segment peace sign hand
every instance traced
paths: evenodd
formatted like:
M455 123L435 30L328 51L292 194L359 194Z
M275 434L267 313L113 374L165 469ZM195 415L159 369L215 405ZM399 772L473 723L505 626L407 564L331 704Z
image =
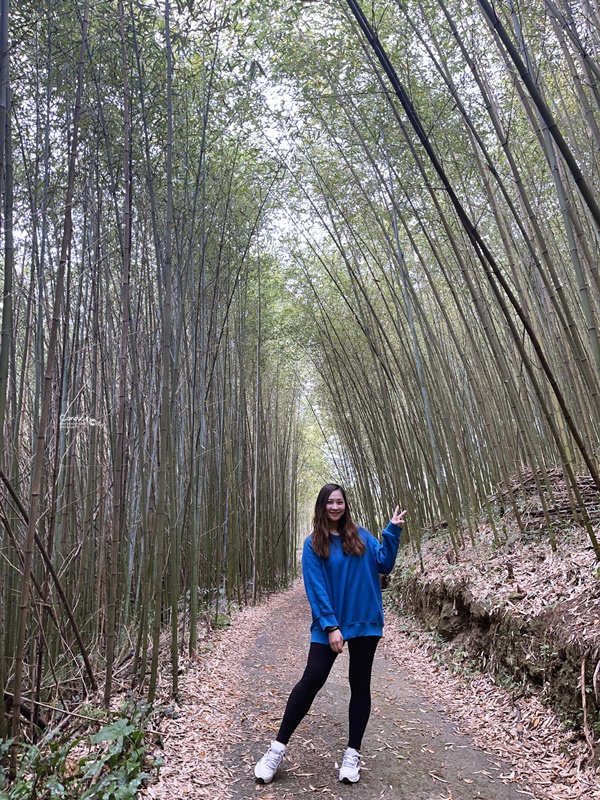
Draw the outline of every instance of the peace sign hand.
M395 510L391 518L391 522L396 525L400 527L404 526L404 518L407 513L407 509L400 512L400 507L396 506Z

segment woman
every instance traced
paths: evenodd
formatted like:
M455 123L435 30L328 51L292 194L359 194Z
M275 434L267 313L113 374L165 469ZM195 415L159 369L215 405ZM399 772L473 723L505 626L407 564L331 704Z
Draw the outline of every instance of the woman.
M360 776L360 747L371 709L370 682L375 651L383 630L383 610L378 573L388 574L394 566L405 514L397 506L390 522L384 531L382 543L352 521L344 491L340 485L327 484L320 491L316 502L311 534L304 543L302 563L305 588L312 612L311 640L307 664L303 676L291 692L277 737L255 768L255 777L266 784L273 779L282 760L290 737L309 710L316 695L325 683L335 660L347 640L350 658L349 679L351 694L349 710L349 737L338 779L346 783L356 783Z

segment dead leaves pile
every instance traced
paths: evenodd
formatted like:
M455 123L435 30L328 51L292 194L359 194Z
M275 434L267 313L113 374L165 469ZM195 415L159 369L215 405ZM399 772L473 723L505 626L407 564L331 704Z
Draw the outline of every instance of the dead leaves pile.
M575 527L557 530L557 550L552 552L547 535L522 536L508 510L502 520L507 541L498 544L488 523L481 525L470 542L461 549L457 560L442 537L434 536L422 542L421 557L426 573L420 580L444 585L449 594L460 593L486 608L487 613L502 612L525 618L548 617L557 635L556 644L566 647L575 644L583 655L600 653L600 586L597 562L585 529ZM470 733L481 746L514 764L515 778L535 788L535 797L551 800L600 799L600 773L597 767L587 765L590 751L583 739L566 732L557 717L535 697L520 700L515 704L510 693L496 686L488 676L479 676L468 681L453 676L443 667L433 667L427 653L430 637L423 631L419 632L416 643L392 621L385 644L403 664L414 667L415 679L423 684L423 690L441 700L466 734ZM533 475L524 473L519 486L512 486L514 496L527 494L527 502L521 513L530 522L540 516ZM600 509L596 493L586 485L580 485L590 516L597 523ZM552 476L556 511L567 512L566 492L558 474ZM407 553L401 568L410 574L420 575L418 558Z
M456 723L459 732L470 736L477 746L512 765L512 772L499 777L506 783L518 782L531 788L530 796L542 800L600 800L600 774L595 767L583 766L589 755L586 744L566 731L555 714L535 697L519 699L515 704L511 693L495 685L489 676L481 675L468 680L454 676L441 665L434 665L427 651L428 634L422 630L417 640L404 632L398 619L388 612L385 634L382 644L387 654L395 659L412 674L414 683L423 693L437 701L441 710Z
M505 509L503 523L515 518L513 502L517 506L525 530L529 532L539 532L547 528L547 517L559 531L564 528L575 516L581 516L580 508L571 487L567 487L563 472L559 469L548 470L545 474L538 470L536 474L529 468L514 476L507 487L488 498L488 503ZM591 523L597 526L600 522L600 498L593 479L588 475L576 475L579 496ZM540 489L543 493L544 503L540 498Z
M483 525L477 532L475 542L465 544L456 563L448 563L448 544L438 536L424 541L421 548L427 583L441 582L449 589L466 590L473 600L483 605L488 613L504 611L530 619L555 609L566 615L559 621L567 643L577 640L581 643L582 653L600 647L600 583L598 579L598 566L585 532L578 528L563 532L559 538L557 552L552 552L548 540L525 540L515 531L504 544L495 548L490 528ZM405 552L403 568L418 575L418 562L416 557Z

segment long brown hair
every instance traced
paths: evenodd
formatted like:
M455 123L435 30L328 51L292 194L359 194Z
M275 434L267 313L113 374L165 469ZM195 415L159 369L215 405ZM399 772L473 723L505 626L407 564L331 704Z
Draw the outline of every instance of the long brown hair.
M312 548L316 555L325 559L329 558L330 537L329 539L330 522L326 514L326 508L327 502L332 492L339 490L342 494L345 504L345 510L337 525L337 529L340 535L341 542L344 553L362 556L365 551L365 545L351 517L345 492L343 488L336 484L326 484L320 491L317 497L312 525Z

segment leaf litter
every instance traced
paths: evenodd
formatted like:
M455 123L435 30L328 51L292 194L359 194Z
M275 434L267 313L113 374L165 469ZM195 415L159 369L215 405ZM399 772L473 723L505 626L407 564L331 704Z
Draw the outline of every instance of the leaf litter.
M162 732L164 765L157 782L145 788L143 796L160 800L191 798L199 800L226 800L231 797L230 787L239 779L224 763L223 754L226 749L243 740L243 736L238 730L236 710L253 687L248 680L244 659L255 643L257 634L268 625L269 620L277 611L278 606L287 602L285 593L281 593L256 606L233 611L229 628L204 634L202 651L196 659L186 659L180 679L180 704L176 716L164 717L160 726ZM268 800L269 795L261 794L262 800Z
M487 676L480 676L469 681L452 676L446 669L432 664L425 646L414 642L400 627L398 620L388 613L385 637L382 644L386 652L411 672L418 687L441 704L460 732L471 736L475 745L513 765L512 773L498 776L505 782L520 782L537 788L529 797L552 800L600 799L596 772L582 767L585 755L582 745L565 732L556 716L535 698L528 699L521 709L524 738L518 739L510 693L495 686ZM165 764L158 782L145 790L146 797L166 799L191 797L224 800L232 796L230 790L237 778L223 763L223 750L243 737L235 731L235 710L248 689L243 661L245 652L253 645L258 630L276 611L279 594L262 605L237 613L230 629L212 634L214 650L195 661L188 661L182 678L181 707L177 717L164 719L162 725ZM264 800L275 795L260 794Z
M501 521L507 541L496 544L490 524L482 523L457 556L448 550L448 541L438 535L423 539L420 556L403 550L400 569L423 584L443 586L448 596L461 593L490 613L505 613L528 620L546 618L551 626L555 649L571 647L598 665L595 670L592 689L598 697L597 682L600 675L600 591L598 565L585 530L566 521L569 513L568 500L559 473L552 475L555 503L550 510L556 524L557 551L550 548L539 497L535 495L533 476L526 472L512 489L522 504L520 511L526 527L525 535L518 530L512 509L508 508ZM531 796L544 800L600 800L600 764L590 755L600 742L564 727L557 715L535 694L515 700L514 692L496 685L489 675L462 676L435 659L438 648L428 631L412 617L402 619L388 612L383 646L401 664L412 671L416 683L429 697L436 698L461 732L470 735L477 746L514 765L508 779L533 787ZM597 536L600 532L600 506L596 490L577 479Z
M406 631L406 622L388 610L382 649L412 675L413 682L457 728L457 732L470 737L474 745L505 764L497 763L495 778L513 786L518 795L540 800L600 800L599 768L589 764L586 742L564 727L555 713L534 696L520 699L516 714L513 693L496 685L488 675L458 676L432 658L430 635L415 622L410 636ZM288 592L280 592L258 605L233 612L229 629L204 633L204 648L196 660L186 659L180 679L180 708L171 717L165 716L161 724L164 764L158 781L144 789L144 796L158 800L193 798L200 800L228 800L241 777L224 761L223 752L244 740L236 714L246 698L266 689L273 666L266 663L258 677L249 678L245 662L257 639L288 600ZM556 586L556 575L564 576L559 586L568 587L574 583L573 566L583 568L579 583L585 585L592 564L587 553L572 554L565 560L530 542L522 561L523 575L517 579L529 589L535 586ZM527 558L550 565L549 575L532 574L527 582ZM246 712L245 721L265 733L264 712ZM472 571L484 595L487 587L478 566L465 560L460 569ZM255 786L256 797L266 800L289 795L268 793L267 787ZM331 791L307 782L303 792L325 794ZM275 731L280 717L273 714L267 729ZM589 628L582 610L580 632ZM431 774L432 780L443 791L439 775ZM450 789L435 797L451 799ZM486 597L499 597L488 585ZM537 609L532 600L528 613ZM431 558L432 572L437 568ZM279 691L271 688L272 697Z

